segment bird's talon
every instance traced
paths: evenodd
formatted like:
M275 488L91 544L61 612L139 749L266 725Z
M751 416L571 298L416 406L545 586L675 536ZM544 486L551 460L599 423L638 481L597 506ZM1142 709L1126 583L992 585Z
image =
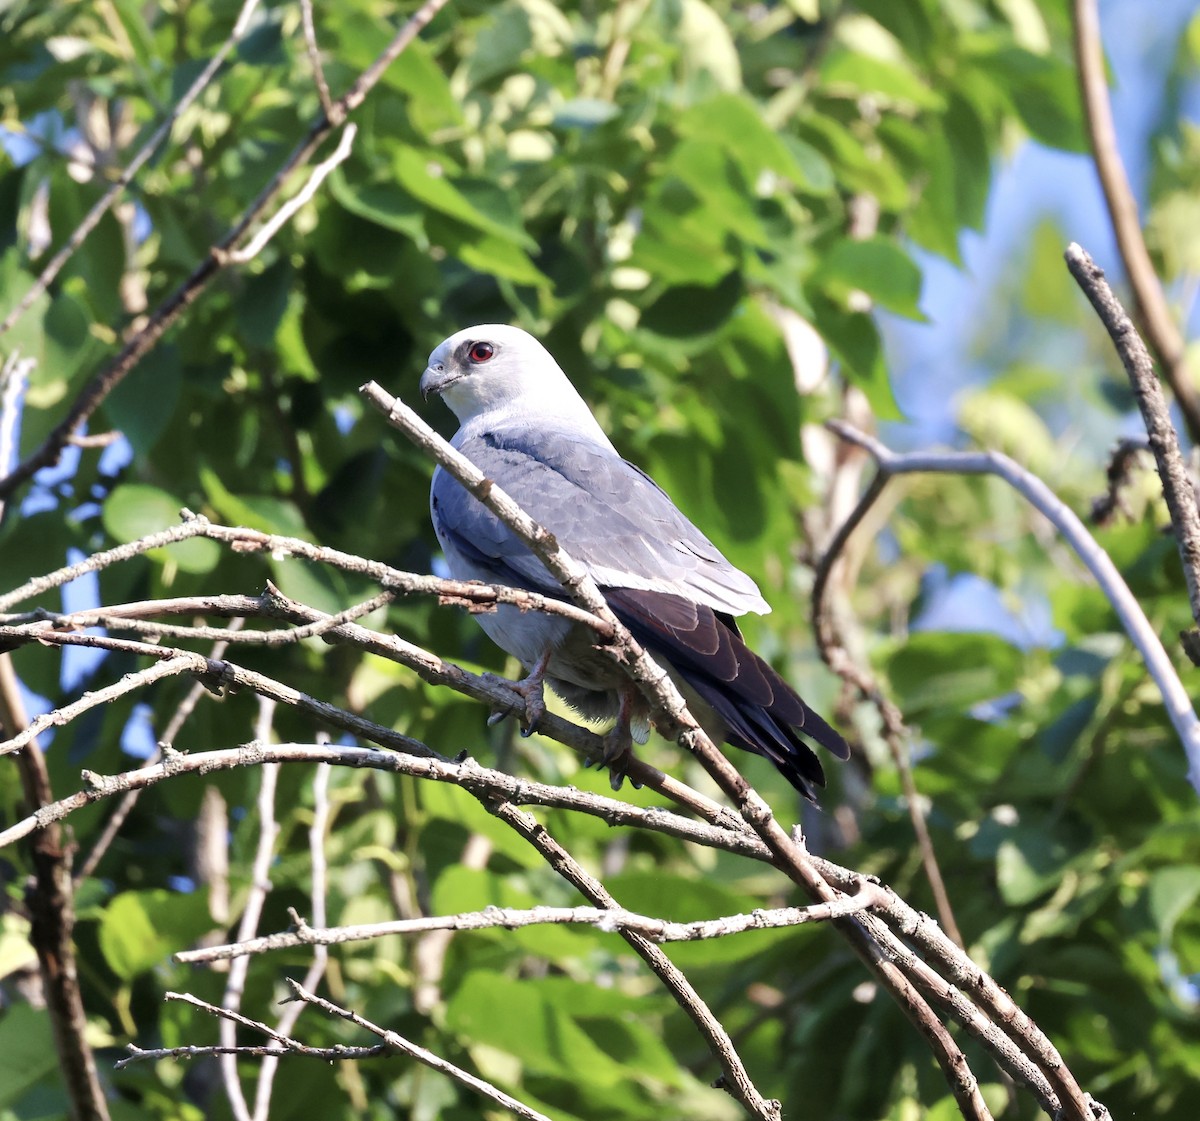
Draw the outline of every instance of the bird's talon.
M491 712L488 717L486 722L488 727L492 727L502 722L510 713L505 710L496 709Z

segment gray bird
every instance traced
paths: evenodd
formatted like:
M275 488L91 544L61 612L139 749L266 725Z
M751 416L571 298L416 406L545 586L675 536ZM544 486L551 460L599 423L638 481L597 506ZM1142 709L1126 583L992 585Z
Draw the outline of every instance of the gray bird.
M825 780L821 765L803 735L845 760L849 752L843 739L765 662L745 645L734 617L771 611L753 580L730 563L644 472L621 457L551 354L529 333L508 325L480 325L456 333L434 349L419 384L423 396L440 395L461 423L451 443L555 536L565 551L589 572L624 625L670 675L711 738L768 757L795 788L810 799ZM541 715L543 681L588 720L617 719L605 740L605 757L618 788L632 740L646 742L650 706L617 664L595 647L592 631L559 617L506 605L475 617L493 642L520 661L529 675L517 686L527 702L527 733ZM566 600L564 590L536 556L496 517L439 466L433 475L430 500L433 527L455 578L512 586Z

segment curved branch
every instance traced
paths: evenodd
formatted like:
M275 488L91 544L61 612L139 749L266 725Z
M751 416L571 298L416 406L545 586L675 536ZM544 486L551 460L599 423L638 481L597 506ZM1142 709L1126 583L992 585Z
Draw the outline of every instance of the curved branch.
M868 451L875 460L882 476L916 473L993 474L1003 479L1051 522L1091 572L1144 661L1161 694L1169 718L1184 749L1189 765L1189 781L1200 794L1200 725L1190 699L1158 635L1107 553L1101 548L1075 513L1040 479L1002 453L993 451L978 453L943 452L895 453L871 436L842 421L829 421L826 425L840 437Z

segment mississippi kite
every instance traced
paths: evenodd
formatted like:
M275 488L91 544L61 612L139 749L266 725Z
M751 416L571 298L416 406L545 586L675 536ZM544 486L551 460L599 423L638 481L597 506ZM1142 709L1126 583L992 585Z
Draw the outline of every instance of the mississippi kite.
M733 566L644 472L621 457L557 363L534 337L510 325L481 325L450 336L433 351L420 382L423 396L440 395L461 422L451 443L548 530L597 583L615 614L678 684L693 713L713 739L768 757L795 788L809 798L825 782L821 764L802 735L843 759L849 754L845 742L768 664L745 646L734 616L770 611L753 580ZM632 739L646 742L650 707L618 665L595 647L593 633L560 617L503 605L475 617L492 640L522 663L529 675L519 684L531 725L542 710L543 680L586 719L617 718L605 740L605 761L612 764L616 786ZM433 526L454 577L522 588L565 600L563 588L513 532L439 466L433 476L430 501Z

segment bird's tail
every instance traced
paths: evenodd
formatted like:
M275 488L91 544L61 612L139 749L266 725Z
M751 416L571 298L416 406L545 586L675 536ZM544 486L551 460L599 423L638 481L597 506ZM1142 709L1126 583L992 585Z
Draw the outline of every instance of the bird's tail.
M666 593L624 588L604 588L609 605L637 640L651 653L670 665L722 719L728 730L726 738L731 745L768 757L798 791L815 802L814 788L825 786L825 776L820 762L806 740L813 740L841 760L849 756L848 746L843 738L805 702L771 666L746 646L733 617L687 599Z

